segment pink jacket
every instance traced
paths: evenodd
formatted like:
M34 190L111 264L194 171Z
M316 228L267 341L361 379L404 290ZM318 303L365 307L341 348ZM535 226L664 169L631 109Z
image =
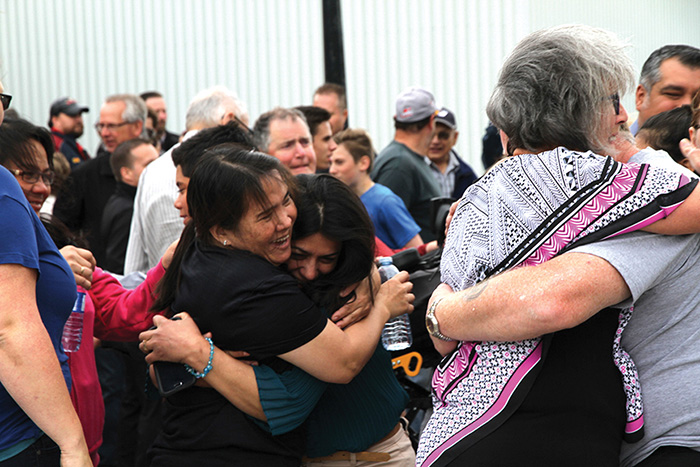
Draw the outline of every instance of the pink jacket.
M155 286L166 272L161 263L148 272L146 280L135 289L126 289L111 275L98 268L94 270L92 288L87 292L86 299L82 341L79 351L68 354L72 380L71 399L81 422L94 466L98 464L99 460L98 450L102 443L102 434L105 412L95 361L93 336L100 339L115 341L136 341L140 332L146 330L152 326L153 313L148 311L155 298Z

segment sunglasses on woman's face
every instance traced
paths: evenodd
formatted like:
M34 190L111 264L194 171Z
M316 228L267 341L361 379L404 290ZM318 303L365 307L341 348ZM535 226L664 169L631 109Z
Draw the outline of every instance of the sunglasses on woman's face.
M3 93L0 93L0 101L2 104L3 110L7 110L9 108L12 97L11 95Z

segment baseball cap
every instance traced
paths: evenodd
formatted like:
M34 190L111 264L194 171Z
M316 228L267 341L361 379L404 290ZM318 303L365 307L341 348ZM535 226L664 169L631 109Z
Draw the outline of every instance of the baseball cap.
M58 99L52 103L50 110L50 117L56 116L60 114L60 113L64 113L70 116L76 116L84 112L88 112L89 108L85 106L81 106L73 99L68 97L64 97ZM51 126L50 118L49 120L49 126Z
M400 94L397 99L396 104L396 109L395 120L404 123L412 123L425 119L435 113L438 109L436 106L434 97L431 93L421 88L415 87L411 87Z
M435 120L436 123L440 123L447 126L455 131L457 128L456 119L453 113L449 110L443 107L444 108L440 109L436 115Z

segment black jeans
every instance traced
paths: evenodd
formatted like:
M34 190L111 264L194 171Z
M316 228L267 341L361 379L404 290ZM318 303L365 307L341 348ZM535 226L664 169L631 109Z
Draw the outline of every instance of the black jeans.
M38 440L15 456L4 461L0 462L0 466L5 467L60 467L60 449L48 436L43 435Z
M670 446L663 446L654 451L652 454L640 463L635 467L693 467L700 466L700 452L686 447Z

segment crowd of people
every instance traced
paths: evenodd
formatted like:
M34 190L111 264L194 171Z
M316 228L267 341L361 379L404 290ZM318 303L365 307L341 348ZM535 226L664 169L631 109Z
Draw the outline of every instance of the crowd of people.
M700 318L700 296L691 285L700 271L700 190L695 172L700 169L700 48L671 44L655 50L644 64L634 97L639 117L632 123L620 99L636 85L625 42L606 30L571 24L526 35L506 59L485 111L491 124L484 139L485 174L481 177L457 154L458 118L426 89L411 86L396 98L394 139L377 154L368 130L351 127L344 86L328 82L315 90L310 105L270 109L251 122L243 100L222 86L205 89L190 100L183 132L168 132L166 99L158 91L107 96L95 125L102 141L93 158L79 142L89 108L66 96L50 104L48 130L10 113L11 96L0 87L0 223L0 466L251 466L444 466L449 465L700 466ZM413 285L405 271L382 283L374 260L408 249L441 254L441 281L424 311L426 328L443 361L429 370L433 407L412 441L405 417L409 397L379 339L386 321L414 310ZM80 348L70 352L63 344L64 325L82 293L85 304ZM435 206L453 201L445 227Z

